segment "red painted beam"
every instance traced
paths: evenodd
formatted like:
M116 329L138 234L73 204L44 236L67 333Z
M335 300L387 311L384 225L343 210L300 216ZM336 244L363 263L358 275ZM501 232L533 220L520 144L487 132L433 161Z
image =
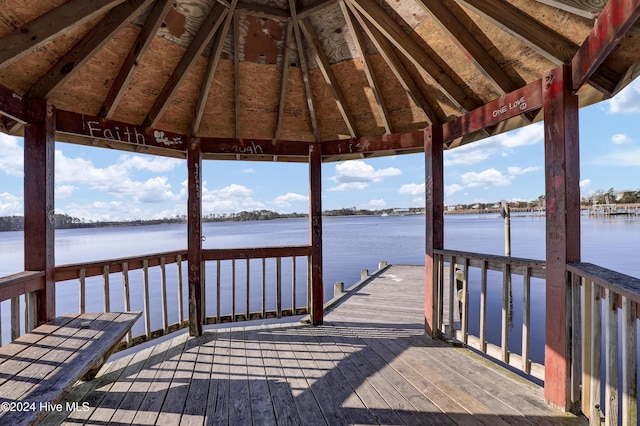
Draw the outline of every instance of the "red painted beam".
M620 40L634 24L640 15L640 0L610 0L605 7L596 21L593 29L571 61L572 73L572 89L576 93L599 67L615 47Z
M0 86L0 113L5 116L9 117L24 124L28 121L28 103L26 99L20 95L1 85Z
M322 150L323 156L327 156L357 153L368 153L382 151L394 151L399 152L412 149L423 148L424 142L424 135L422 131L391 134L377 136L361 137L357 138L327 141L322 142Z
M201 336L203 332L204 316L204 296L202 278L202 187L202 157L199 140L194 138L189 145L187 152L188 190L188 235L188 263L189 329L191 336Z
M521 114L538 109L542 107L542 89L540 79L512 92L504 95L493 101L466 113L459 117L453 120L443 124L443 142L447 143L456 139L483 129L497 124L503 121Z
M568 297L567 263L580 261L580 194L579 181L580 175L578 109L578 97L572 93L571 69L567 64L554 69L545 75L543 90L544 99L546 226L546 288L545 381L544 391L546 399L561 409L570 410L572 403L570 393L570 346L571 342L569 314L567 307Z
M438 331L434 326L436 306L437 301L436 296L434 274L436 265L434 250L444 249L444 182L443 159L443 130L441 126L430 126L423 132L423 138L425 157L425 194L426 208L425 212L426 220L425 295L425 333L433 337L437 337Z
M309 192L310 208L309 212L310 230L311 262L311 320L313 325L321 325L323 322L324 288L323 282L322 255L322 205L321 186L322 148L321 144L314 144L309 146L309 183L310 187Z
M250 139L220 138L200 138L202 146L202 154L235 154L245 156L275 155L308 157L309 153L309 142L288 141L276 140Z
M39 271L44 271L44 289L38 291L38 307L37 320L38 324L45 322L55 317L54 236L54 156L56 119L55 108L45 100L31 100L30 105L31 121L25 128L24 143L24 270Z
M183 135L165 131L133 125L128 123L111 120L95 116L80 114L68 111L59 110L57 113L57 132L119 142L128 143L143 146L150 146L176 150L186 152L187 138Z

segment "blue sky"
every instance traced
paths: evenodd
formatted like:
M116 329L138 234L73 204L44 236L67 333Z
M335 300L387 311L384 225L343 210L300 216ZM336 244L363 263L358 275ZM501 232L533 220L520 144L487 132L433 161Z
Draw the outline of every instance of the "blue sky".
M62 143L56 143L56 211L87 220L113 220L158 218L186 214L186 161ZM539 123L511 132L445 152L445 203L450 204L535 199L544 193L543 125ZM640 190L640 81L636 81L611 100L580 110L581 147L581 185L583 197L597 190ZM306 164L261 162L205 161L203 165L203 214L236 212L242 210L267 209L282 212L308 212L308 169ZM424 205L424 158L422 153L390 157L323 164L323 209L350 207L378 209ZM0 134L0 216L23 214L23 139Z

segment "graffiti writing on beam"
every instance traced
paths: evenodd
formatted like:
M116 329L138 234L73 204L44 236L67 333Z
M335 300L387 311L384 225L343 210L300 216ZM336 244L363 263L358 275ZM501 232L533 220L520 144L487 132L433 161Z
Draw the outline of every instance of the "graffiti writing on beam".
M83 121L83 130L86 130L92 138L104 139L109 140L143 145L147 145L149 136L141 131L135 126L127 126L126 124L116 125L109 127L103 127L100 121L94 120ZM154 145L160 145L169 147L183 145L184 141L181 136L177 135L169 137L162 131L154 130L151 138Z

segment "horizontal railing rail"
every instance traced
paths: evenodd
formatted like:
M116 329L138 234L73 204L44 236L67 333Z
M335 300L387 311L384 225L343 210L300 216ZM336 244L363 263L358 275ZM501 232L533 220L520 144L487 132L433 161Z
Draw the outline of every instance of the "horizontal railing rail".
M589 418L592 425L600 425L602 419L607 424L636 425L638 417L637 406L637 332L638 310L637 306L640 301L640 279L588 263L572 263L567 265L571 286L573 343L572 348L571 391L572 402L577 403L581 400L581 410Z
M45 284L45 271L24 271L19 273L14 274L4 277L0 277L0 303L8 301L10 312L10 331L11 341L20 336L23 332L28 332L37 326L37 303L36 292L44 288ZM2 327L0 327L0 344L2 341Z
M541 380L544 380L544 367L541 362L534 362L530 359L531 347L531 278L545 279L546 275L545 261L451 250L434 250L435 261L434 272L434 298L437 302L435 316L435 327L443 334ZM489 302L488 289L492 283L491 287L500 287L500 304L501 314L499 325L495 320L491 331L495 332L495 327L499 328L499 342L491 343L488 337L489 322L487 317ZM522 276L522 319L513 318L513 276ZM519 354L509 348L509 325L521 323L522 338ZM478 335L470 333L470 291L475 295L479 306L472 307L478 313L477 322ZM488 271L496 271L501 274L501 278L489 277ZM458 318L454 315L457 307ZM472 271L476 272L471 280ZM457 298L458 304L454 302Z

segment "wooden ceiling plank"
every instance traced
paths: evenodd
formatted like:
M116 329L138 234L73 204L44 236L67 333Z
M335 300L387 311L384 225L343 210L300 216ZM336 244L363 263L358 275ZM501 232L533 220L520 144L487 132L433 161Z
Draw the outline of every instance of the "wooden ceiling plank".
M640 0L610 0L597 20L592 31L577 52L571 61L573 90L577 91L595 72L615 47L620 40L635 23L640 15Z
M226 16L228 9L219 3L216 3L203 23L181 59L168 80L151 108L144 122L147 127L153 127L157 122L169 104L178 87L208 43Z
M366 52L364 41L359 25L352 15L348 7L344 1L340 1L340 6L347 23L349 30L352 34L354 43L359 54L363 61L364 71L376 102L386 133L393 133L391 122L386 106L378 88L379 86L371 61Z
M375 0L347 0L364 16L400 50L414 65L427 74L431 76L438 85L442 88L443 92L456 107L463 111L468 111L474 109L478 106L475 101L469 98L454 79L450 77L449 73L440 67L437 62L415 42Z
M460 4L472 10L517 39L558 65L569 61L579 46L553 30L534 19L514 6L503 0L494 0L490 2L482 0L455 0Z
M166 15L173 4L173 0L159 0L154 6L149 15L141 31L138 35L109 91L98 115L103 117L110 118L113 114L126 90L141 59L146 52Z
M26 97L45 99L57 88L63 84L112 38L111 37L127 24L130 19L148 5L153 0L129 0L111 9L73 48L60 58L56 64L37 82L29 90Z
M276 129L274 135L274 140L279 140L281 136L284 111L286 99L286 86L288 75L290 56L290 50L288 47L291 41L293 29L291 21L286 24L286 33L283 56L282 73L280 91L279 103L277 121Z
M236 13L270 19L282 22L287 22L291 19L290 13L286 10L260 5L243 1L238 1L236 8L235 7Z
M93 1L79 0L71 0L20 27L0 38L0 66L6 66L17 61L31 52L38 47L59 36L82 25L121 3L125 0L97 0Z
M339 2L341 0L321 0L316 3L312 5L306 7L297 12L298 19L304 19L330 6Z
M318 65L333 96L337 106L350 133L351 137L356 137L357 133L355 127L355 123L347 104L337 79L333 73L332 69L319 41L315 36L315 33L308 22L304 20L298 20L298 24L301 29L303 34L311 46L315 56Z
M516 82L511 79L483 46L479 42L469 30L452 12L441 0L415 0L425 11L431 15L445 33L447 33L451 39L483 75L503 94L511 92L524 85L525 81L523 80ZM461 9L460 13L465 13Z
M233 38L234 60L234 97L235 119L235 134L236 138L240 138L240 131L241 127L240 116L240 44L239 40L240 36L240 24L239 19L240 15L236 12L233 18Z
M357 9L347 2L347 5L369 38L383 58L403 88L418 108L424 112L429 125L438 124L441 122L422 91L421 91L405 66L396 53L391 43L377 30L375 26L361 16Z
M205 110L208 97L224 45L226 39L234 16L234 11L238 0L234 0L231 4L223 25L220 31L216 32L204 77L199 94L195 109L194 116L190 129L190 134L195 137L199 130Z
M29 111L27 98L24 97L4 86L0 84L0 113L4 116L22 123L29 121Z
M292 17L292 24L294 31L295 38L298 51L300 66L302 73L305 90L310 116L313 134L316 142L320 140L316 114L310 82L308 68L307 60L305 53L302 36L298 22L296 0L289 0L289 4Z

